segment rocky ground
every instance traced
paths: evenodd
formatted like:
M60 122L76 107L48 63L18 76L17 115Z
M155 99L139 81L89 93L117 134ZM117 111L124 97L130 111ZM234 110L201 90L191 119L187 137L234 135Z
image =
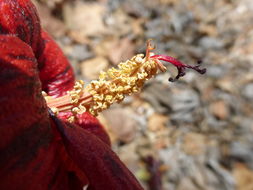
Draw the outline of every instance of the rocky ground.
M146 189L159 190L253 190L253 52L253 5L251 0L112 0L38 0L36 2L44 28L57 40L74 67L77 77L87 82L98 77L99 70L104 70L132 57L135 53L144 53L146 40L152 38L156 48L155 52L173 56L188 64L194 64L199 60L203 60L203 66L207 68L207 73L202 76L190 70L186 76L174 83L169 83L168 78L176 74L175 69L168 65L168 72L160 74L154 79L149 81L141 93L127 98L122 104L114 106L99 116L100 120L108 128L113 144L113 148L138 178Z

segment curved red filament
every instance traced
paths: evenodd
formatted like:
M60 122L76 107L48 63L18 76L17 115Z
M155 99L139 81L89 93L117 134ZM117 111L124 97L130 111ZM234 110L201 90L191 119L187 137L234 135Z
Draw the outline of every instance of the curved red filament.
M165 61L172 64L177 68L178 72L177 76L174 78L170 77L169 80L171 82L173 82L177 80L181 77L185 75L185 69L187 68L192 69L196 71L201 74L204 74L206 72L206 68L200 68L200 66L201 62L198 62L198 65L194 66L189 65L185 64L174 58L170 56L164 55L154 55L149 58L151 58L159 60Z

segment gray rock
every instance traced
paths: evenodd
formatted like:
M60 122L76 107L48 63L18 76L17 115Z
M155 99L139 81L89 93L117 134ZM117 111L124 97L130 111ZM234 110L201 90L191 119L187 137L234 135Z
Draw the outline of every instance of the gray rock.
M70 45L72 43L72 39L67 36L65 36L61 38L60 41L63 45Z
M182 123L183 122L188 122L186 123L194 122L195 120L193 114L189 112L176 112L178 113L174 113L171 115L171 119L174 121Z
M210 65L207 69L207 75L214 78L219 78L223 77L226 72L226 71L223 66L213 65L211 67Z
M234 160L239 161L246 163L249 167L253 169L253 147L252 142L250 143L244 143L236 141L234 142L232 142L230 146L230 150L229 157Z
M235 120L235 122L237 126L234 130L234 134L237 136L245 138L250 137L252 139L253 120L253 118L245 117L236 117Z
M90 51L86 45L74 45L72 50L69 56L73 59L75 59L79 61L80 61L93 57L93 53Z
M175 32L175 33L180 34L183 32L184 28L186 28L186 26L190 24L193 20L193 16L191 12L186 12L178 13L178 11L171 11L170 13L172 25Z
M142 95L141 93L141 96L149 102L155 110L156 112L163 113L167 113L171 111L171 97L170 95L171 93L168 87L160 83L154 82L151 82L147 85L146 85Z
M172 119L173 120L179 122L191 122L195 121L194 114L194 112L195 108L199 107L200 103L199 97L197 93L195 91L186 89L179 92L173 94L172 96L172 100L171 104L173 112L171 117Z
M211 37L204 37L199 41L199 45L206 49L221 49L224 45L224 43L220 40L222 39L219 39Z
M234 190L235 188L235 180L231 174L226 170L221 167L217 162L218 161L213 160L209 160L207 164L207 165L212 172L218 177L219 183L220 184L214 184L217 185L217 189L224 190Z
M145 28L146 26L147 30L145 33L146 37L149 38L156 38L154 39L158 40L164 36L168 36L168 35L172 34L171 28L168 22L169 21L167 21L163 19L158 18L151 20L152 21L146 23ZM160 49L160 46L159 47Z
M186 111L191 110L199 106L200 104L199 97L197 93L193 90L189 89L186 89L172 95L172 110L176 112L179 111Z
M248 84L243 88L242 93L243 96L248 99L253 100L253 83L250 83Z

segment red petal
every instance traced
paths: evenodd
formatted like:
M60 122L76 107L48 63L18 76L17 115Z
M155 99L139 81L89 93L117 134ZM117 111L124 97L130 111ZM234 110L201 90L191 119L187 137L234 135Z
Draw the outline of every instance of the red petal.
M110 146L111 146L111 142L109 137L103 126L100 123L98 119L90 114L91 113L86 112L85 113L77 115L77 120L76 124L77 124L88 131L95 135L105 143Z
M120 160L116 154L110 149L110 147L98 139L97 137L76 125L71 125L68 123L64 123L56 117L51 113L51 117L55 123L61 135L67 151L73 160L85 173L88 178L89 182L89 187L93 190L99 190L103 189L114 190L120 189L135 190L141 190L143 189L133 175L124 165Z
M52 96L58 97L62 95L65 95L67 91L72 89L74 85L74 76L73 69L67 59L64 55L62 51L59 47L55 42L46 32L42 31L42 41L41 43L43 44L44 48L40 55L38 60L39 64L40 73L40 77L42 84L42 89Z
M108 145L111 146L111 142L109 137L103 126L102 126L97 118L93 116L89 113L87 112L82 113L84 114L78 114L77 117L77 121L75 121L75 125L76 124L82 128L95 135L101 140ZM61 112L56 116L66 122L67 122L67 119L73 114L70 112Z
M39 18L37 14L35 6L32 4L30 0L1 0L0 3L0 34L13 34L20 38L21 40L25 42L31 46L36 56L38 54L41 39L40 34L41 31Z
M41 94L41 87L37 70L37 63L31 48L25 43L15 36L0 35L0 105L0 132L1 136L0 141L0 189L21 189L28 190L39 189L43 190L48 189L68 189L68 179L67 173L64 169L59 153L61 143L56 141L48 119L47 108L43 97Z

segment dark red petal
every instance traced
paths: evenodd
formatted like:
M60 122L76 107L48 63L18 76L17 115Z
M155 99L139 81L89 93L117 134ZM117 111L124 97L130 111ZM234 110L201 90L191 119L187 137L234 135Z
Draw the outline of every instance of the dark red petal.
M32 4L30 0L1 0L0 3L0 34L11 34L15 35L25 42L31 46L36 56L38 54L41 39L40 34L41 31L39 18L37 14L35 6Z
M86 112L82 113L84 114L79 114L77 115L77 119L74 123L81 127L82 128L95 135L101 140L108 145L111 146L111 142L109 137L107 133L104 128L96 117L92 116L90 113ZM56 116L66 122L67 122L67 119L73 114L70 112L61 112Z
M99 190L103 189L114 190L122 189L133 190L141 190L143 189L133 175L120 160L116 154L110 149L111 148L96 137L96 136L76 125L72 125L68 123L64 123L56 117L55 117L51 111L51 117L55 123L61 135L67 151L73 160L85 173L89 181L89 185L92 190Z
M104 128L96 117L92 116L90 113L86 112L85 113L77 115L77 120L76 124L77 124L84 129L90 132L95 135L99 138L105 143L110 146L111 146L111 142L109 137L107 133Z
M68 178L67 173L64 169L59 152L61 146L60 142L56 140L53 130L50 126L50 122L48 118L47 107L41 92L41 86L37 70L37 63L32 50L28 45L15 36L0 35L0 112L0 132L1 136L0 141L0 189L12 190L16 189L23 190L32 190L36 189L40 190L51 189L57 190L61 189L68 190Z
M59 47L55 42L46 32L42 31L42 42L40 43L44 43L44 48L40 55L38 60L40 73L40 77L42 84L42 89L47 92L50 96L58 97L62 95L65 95L67 91L72 89L74 85L74 76L73 69L67 59L64 55L62 51Z

